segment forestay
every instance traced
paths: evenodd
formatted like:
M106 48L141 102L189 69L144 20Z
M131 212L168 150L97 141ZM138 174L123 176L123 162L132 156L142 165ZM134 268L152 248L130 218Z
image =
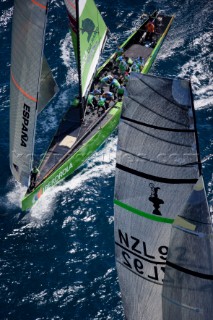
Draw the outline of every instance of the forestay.
M28 185L29 176L31 171L34 145L34 137L36 121L38 109L42 110L47 102L51 99L55 91L54 89L56 85L53 79L48 65L43 58L43 53L45 30L47 15L47 0L31 1L33 0L15 0L12 33L11 73L10 98L10 164L12 172L15 178L24 185ZM43 90L40 91L40 78L42 78L42 86ZM45 93L44 97L42 93Z
M186 204L182 213L176 218L172 228L164 279L163 292L163 320L178 319L186 320L190 319L203 320L208 320L212 319L213 309L212 300L213 302L213 234L212 225L207 202L202 176L201 176L194 188Z
M176 216L181 213L194 185L199 177L199 167L196 144L196 135L191 87L189 82L184 80L172 80L132 73L127 86L127 93L124 100L121 120L119 126L118 146L116 162L115 201L115 237L116 261L125 315L128 320L162 320L162 288L169 243L171 226Z
M95 4L93 0L64 0L68 11L72 31L71 31L74 49L76 57L78 63L79 75L79 80L81 88L80 93L83 98L87 93L88 88L94 75L99 58L104 45L107 31L107 28L100 13Z

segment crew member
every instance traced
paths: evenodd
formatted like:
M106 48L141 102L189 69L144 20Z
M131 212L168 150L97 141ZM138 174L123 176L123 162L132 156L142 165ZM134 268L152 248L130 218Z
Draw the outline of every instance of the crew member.
M110 91L114 93L114 96L116 100L117 93L116 95L117 90L120 86L120 84L118 80L114 78L111 83L110 86Z
M101 93L102 95L104 91L103 88L99 88L95 89L89 93L91 94L95 96L95 95L99 95L100 97Z
M34 166L32 170L31 169L30 181L30 185L27 191L29 193L35 188L36 178L39 172L38 168Z
M105 104L106 98L102 97L100 97L100 98L97 105L98 107L98 114L100 111L103 112L105 111Z
M125 87L126 86L122 85L118 88L117 92L118 96L118 100L121 100L124 94L125 88Z
M113 92L109 91L105 92L104 92L102 96L104 98L109 102L112 100L114 100L114 96Z
M87 102L88 106L92 107L93 111L97 105L97 101L95 97L90 93L88 96Z
M105 92L104 92L102 96L102 97L106 99L105 102L105 109L107 110L109 107L110 102L113 100L114 100L114 96L113 92L109 91Z
M107 75L100 80L101 84L101 88L102 87L106 84L109 84L113 78L113 76L109 74L110 75Z
M149 21L145 26L145 27L147 31L146 37L145 40L148 40L152 42L152 38L155 31L155 26L152 18L150 16Z
M128 69L129 68L127 63L126 63L125 59L122 59L119 64L119 70L121 74L124 74Z

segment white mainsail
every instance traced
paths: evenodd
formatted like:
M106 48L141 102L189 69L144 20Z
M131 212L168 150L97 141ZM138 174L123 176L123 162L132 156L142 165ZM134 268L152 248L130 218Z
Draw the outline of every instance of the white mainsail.
M162 305L162 291L172 223L177 215L181 213L188 198L199 176L199 160L196 147L196 133L193 115L193 104L190 85L189 81L176 79L165 79L133 73L132 72L127 86L127 94L124 99L121 120L119 125L118 146L116 162L115 197L115 222L114 226L115 238L116 263L126 319L131 320L163 320Z
M37 113L41 111L52 97L55 92L56 85L46 61L43 55L46 21L47 21L47 6L48 0L15 0L12 33L11 68L10 103L10 165L12 173L16 180L27 186L29 181L29 177L32 166L34 147L34 141Z

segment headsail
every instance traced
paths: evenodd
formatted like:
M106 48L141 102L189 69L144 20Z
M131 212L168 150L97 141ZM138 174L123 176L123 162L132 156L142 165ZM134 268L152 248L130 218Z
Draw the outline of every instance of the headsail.
M161 296L170 235L171 226L177 214L181 213L188 198L199 176L199 160L197 154L195 125L193 117L193 105L190 82L183 80L172 80L132 73L127 86L127 95L124 100L121 120L119 126L118 146L116 164L115 197L115 235L116 261L125 314L127 319L142 320L162 320L162 300Z
M44 55L43 57L42 66L42 70L40 80L40 84L38 102L38 113L40 113L50 101L53 97L58 91L58 87L56 82L52 74L52 72Z
M79 70L79 77L81 89L80 91L81 97L85 96L94 74L98 61L100 55L105 42L107 28L100 13L95 4L93 0L64 0L68 11L72 30L72 38L77 61Z
M42 100L41 94L39 98L40 84L40 78L42 65L45 29L47 17L47 4L48 0L41 0L37 1L31 0L15 0L12 34L11 78L10 103L10 164L12 172L15 178L23 184L28 186L28 182L32 164L34 145L34 136L38 105L38 100ZM48 99L53 96L48 93ZM42 101L47 102L47 97ZM49 77L50 81L52 83L52 77ZM44 107L43 104L40 109Z
M208 320L212 319L213 309L212 300L213 302L213 235L212 224L209 212L202 176L201 176L194 188L184 208L183 212L176 218L172 228L164 279L163 292L163 320L178 319L186 320L190 319L203 320Z

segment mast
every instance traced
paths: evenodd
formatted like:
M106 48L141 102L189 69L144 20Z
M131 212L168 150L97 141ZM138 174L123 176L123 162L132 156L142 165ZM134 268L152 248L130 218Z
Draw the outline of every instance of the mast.
M106 25L102 17L93 0L64 0L67 9L71 27L71 32L74 49L76 58L79 77L79 97L80 101L81 119L84 116L85 100L87 96L90 86L94 76L99 59L101 53L105 43L107 31Z
M80 45L80 27L79 10L79 0L76 0L76 15L77 33L77 46L78 50L77 59L77 63L79 82L79 98L80 114L81 122L83 121L84 117L84 100L82 96L82 88L81 63L81 58L80 54L81 50Z

